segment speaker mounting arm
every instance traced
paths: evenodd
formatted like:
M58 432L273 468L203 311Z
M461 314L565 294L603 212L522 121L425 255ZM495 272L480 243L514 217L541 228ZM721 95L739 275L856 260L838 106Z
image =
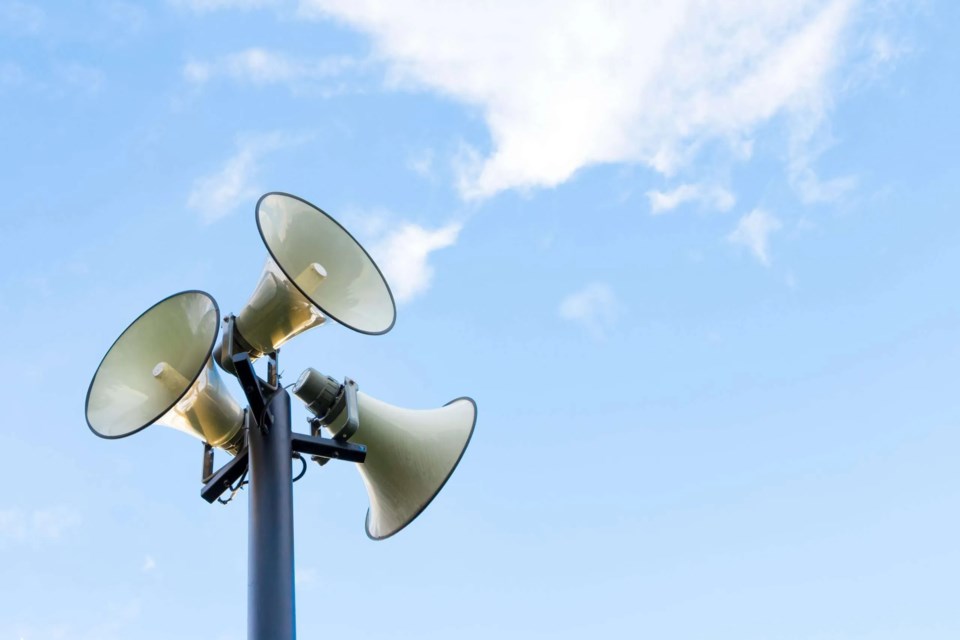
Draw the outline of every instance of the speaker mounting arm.
M208 482L213 476L214 454L214 448L208 443L204 441L203 459L201 480L202 484Z
M364 463L367 452L366 446L341 441L334 439L312 436L293 432L291 443L293 452L309 454L315 458L327 459L336 459L358 463Z
M335 438L339 441L345 442L355 435L359 427L359 412L357 396L357 384L351 379L345 376L343 387L343 393L345 405L346 417L346 421L342 429L336 434Z
M346 413L346 423L336 438L322 438L318 434L310 435L291 433L290 448L291 454L310 454L317 462L335 459L358 463L366 461L366 446L347 442L346 438L356 432L359 422L355 382L347 378L337 399L342 411ZM244 412L244 426L247 433L255 421L262 434L267 435L274 419L268 408L273 399L265 397L264 390L277 390L277 356L271 353L267 383L257 376L248 353L231 354L231 360L234 370L249 403L249 410ZM213 449L205 444L203 464L203 477L204 485L200 495L211 504L233 485L249 468L248 449L245 445L236 456L215 473L213 473ZM345 432L350 435L340 437Z
M215 359L224 371L236 375L236 371L232 369L233 356L238 353L245 353L256 359L264 355L247 342L236 327L236 316L229 314L223 320L223 335L220 344L215 353Z
M272 418L267 412L267 401L263 392L264 382L257 377L248 353L242 353L233 355L231 359L237 376L259 428L264 432L268 431Z
M213 503L225 492L247 471L249 464L248 450L245 446L239 453L220 469L206 482L201 491L201 497L209 503Z
M225 492L230 489L233 485L249 468L248 448L245 440L240 450L230 461L214 473L213 469L214 459L214 448L206 442L204 446L203 467L201 497L209 503L213 503ZM243 420L243 434L247 433L250 426L250 412L245 410Z

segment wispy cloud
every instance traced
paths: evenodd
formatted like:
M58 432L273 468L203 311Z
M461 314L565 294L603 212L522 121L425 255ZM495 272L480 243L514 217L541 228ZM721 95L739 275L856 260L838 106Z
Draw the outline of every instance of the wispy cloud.
M427 148L419 151L408 156L406 163L407 168L424 178L432 178L434 171L434 153L432 149Z
M840 201L856 188L857 180L855 176L843 176L827 179L821 179L810 164L799 159L791 163L789 175L791 185L799 195L802 201L806 203L827 203Z
M818 123L826 116L836 84L833 74L848 55L850 26L856 19L859 6L854 0L802 0L790 3L656 2L557 3L546 0L518 3L509 1L384 3L373 0L301 0L301 15L340 19L373 36L377 52L390 66L390 81L397 86L427 87L480 109L493 138L490 152L473 151L474 162L464 162L460 185L464 197L486 197L505 189L557 185L587 165L609 162L642 163L668 176L691 165L700 149L711 140L730 145L732 157L739 158L759 127L787 115Z
M398 303L408 302L428 290L432 282L434 270L429 261L432 252L455 245L462 227L461 223L452 223L436 228L428 228L408 222L399 225L384 233L381 239L372 246L371 253L384 274Z
M795 122L791 132L787 168L788 177L791 185L804 203L836 202L842 199L855 188L857 181L855 176L848 175L825 179L821 178L814 167L819 156L831 147L835 142L826 130L818 122L808 120Z
M89 94L95 94L101 89L105 82L106 78L105 73L100 69L96 67L76 62L73 62L62 65L57 72L60 78L60 83L67 86L73 91L79 91Z
M140 33L149 21L149 12L147 8L139 4L122 0L111 0L99 6L99 10L104 16L111 32L119 37L120 41L126 41L130 38Z
M620 305L614 292L610 285L600 282L594 282L564 298L559 307L559 313L562 318L572 321L582 326L594 339L602 339L618 320Z
M213 174L197 179L188 197L187 206L198 212L205 223L211 223L230 214L243 202L255 197L259 190L253 183L257 167L258 153L252 145L241 145L237 152L229 158L221 169Z
M206 13L215 11L232 9L239 10L248 10L264 8L279 5L278 0L168 0L169 4L175 7L191 11L197 13Z
M144 572L148 572L153 571L156 567L156 562L154 558L150 555L146 555L143 563L141 569Z
M312 82L338 76L350 69L356 68L359 63L351 56L331 56L314 59L305 59L295 58L283 53L262 48L251 48L228 54L209 61L193 60L187 62L183 69L184 78L195 84L201 85L220 77L228 78L234 81L254 85L286 84L295 87L296 83Z
M49 541L60 539L63 534L79 525L81 521L79 513L73 508L62 506L56 506L29 510L14 508L0 510L0 541L28 542Z
M699 184L683 184L669 191L650 190L647 194L652 214L657 215L670 211L683 204L690 202L699 202L702 206L721 211L728 211L735 203L735 197L731 192L721 186L710 186Z
M748 248L760 262L766 265L770 265L769 242L770 235L782 227L781 222L771 214L761 209L755 209L749 213L741 217L735 229L726 237L729 242Z
M38 4L11 0L6 1L0 1L0 33L16 36L35 35L42 30L46 22L46 14Z
M211 223L233 213L241 203L249 203L261 194L262 189L257 182L260 161L263 156L274 151L301 143L306 138L275 132L270 134L245 137L238 142L236 151L228 158L220 169L209 175L196 179L187 199L187 207L198 212L203 222Z

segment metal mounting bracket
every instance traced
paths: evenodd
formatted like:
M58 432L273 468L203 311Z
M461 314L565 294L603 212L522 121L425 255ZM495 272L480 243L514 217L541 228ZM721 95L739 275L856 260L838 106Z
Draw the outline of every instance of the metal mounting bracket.
M332 439L293 433L291 443L291 447L294 452L309 454L313 456L328 459L335 459L359 463L364 462L367 451L365 445L353 444Z
M267 403L262 388L267 385L255 373L248 353L232 355L232 361L237 376L253 414L253 418L259 428L265 433L269 430L269 426L272 422L272 417L267 410Z
M249 466L248 449L246 441L235 457L214 473L213 471L214 455L213 447L207 443L204 443L203 474L204 485L201 491L201 497L209 503L213 503L237 481L247 470ZM248 431L251 422L250 411L244 410L244 434Z
M346 421L344 425L338 432L335 437L336 440L345 442L355 435L359 427L359 413L357 395L357 384L351 379L345 376L343 387L342 387L345 401Z

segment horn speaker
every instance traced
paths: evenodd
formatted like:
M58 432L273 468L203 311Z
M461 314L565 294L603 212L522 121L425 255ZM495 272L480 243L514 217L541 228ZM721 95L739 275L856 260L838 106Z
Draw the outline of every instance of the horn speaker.
M439 408L430 410L411 410L391 405L357 391L358 425L354 434L348 436L350 443L367 445L366 462L357 466L368 492L370 504L366 520L366 532L371 539L379 540L394 535L413 521L435 498L457 466L470 440L476 423L477 407L473 399L466 397L456 399ZM328 418L328 408L342 405L334 397L345 392L338 382L312 369L306 369L292 390L338 439L345 426L346 410ZM330 392L340 386L336 394Z
M235 454L242 443L243 410L225 388L211 358L220 322L220 312L211 295L201 291L184 291L160 301L141 315L124 331L107 352L94 375L86 396L86 421L96 435L106 438L126 437L157 423L179 430Z
M256 208L258 230L269 254L260 280L246 306L237 314L234 331L235 351L245 351L255 358L271 352L296 335L323 322L328 317L353 330L368 334L383 334L391 329L395 321L395 303L390 289L375 262L350 233L325 212L305 200L285 193L271 192L261 197ZM228 371L233 370L226 351L220 348L218 362Z

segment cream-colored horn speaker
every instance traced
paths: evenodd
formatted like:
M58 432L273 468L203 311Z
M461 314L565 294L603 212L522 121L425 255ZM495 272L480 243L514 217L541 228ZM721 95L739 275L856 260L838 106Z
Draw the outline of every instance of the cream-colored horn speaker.
M255 357L274 351L282 344L305 330L323 323L326 316L358 332L369 334L382 334L390 330L395 322L395 306L391 291L376 264L359 243L328 214L303 199L288 194L275 192L264 194L257 203L256 214L259 233L269 253L261 279L249 301L236 317L235 340L239 348ZM220 364L230 371L232 365L220 358Z
M472 436L477 416L476 403L469 397L458 398L440 408L431 410L412 410L392 406L358 391L360 427L350 441L367 446L367 459L358 468L368 492L370 504L366 519L366 533L373 539L384 539L398 532L415 519L437 495L457 466Z
M473 399L466 397L458 398L437 409L427 410L413 410L396 407L358 391L357 396L359 427L348 441L367 446L366 461L357 465L368 492L370 505L366 520L366 532L371 539L379 540L392 536L413 521L430 503L442 488L457 466L471 438L476 423L477 407ZM311 408L329 379L315 370L306 369L292 391ZM334 418L328 427L335 437L343 425L343 420Z
M234 454L242 444L243 410L224 387L211 358L220 322L220 311L211 295L201 291L185 291L166 298L143 313L118 338L105 355L92 380L86 397L86 420L93 433L105 438L119 438L131 435L154 423L160 423L186 433Z

